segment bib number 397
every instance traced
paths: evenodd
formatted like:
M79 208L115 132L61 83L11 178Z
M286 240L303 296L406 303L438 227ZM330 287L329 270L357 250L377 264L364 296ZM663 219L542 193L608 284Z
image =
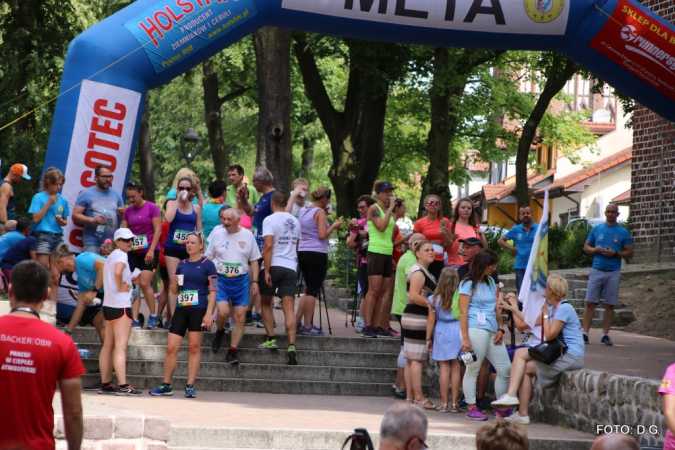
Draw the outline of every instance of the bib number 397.
M190 231L184 230L176 230L173 237L173 243L182 245L186 244L188 233L189 235Z
M189 290L187 291L181 291L178 295L178 306L197 306L199 303L198 294L198 290Z

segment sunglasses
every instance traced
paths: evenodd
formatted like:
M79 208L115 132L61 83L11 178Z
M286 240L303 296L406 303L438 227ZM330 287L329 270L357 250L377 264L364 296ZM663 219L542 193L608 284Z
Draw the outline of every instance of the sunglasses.
M119 238L118 240L123 242L128 243L132 241L134 239L132 238Z
M188 234L187 236L193 235L198 237L201 243L202 241L203 243L203 237L202 232L198 231L193 231L189 233Z
M189 191L193 188L189 187L179 186L178 188L177 186L177 191Z
M126 188L136 188L140 187L140 183L133 181L126 183Z
M427 203L426 204L430 206L436 206L440 205L440 202L438 201L427 201Z

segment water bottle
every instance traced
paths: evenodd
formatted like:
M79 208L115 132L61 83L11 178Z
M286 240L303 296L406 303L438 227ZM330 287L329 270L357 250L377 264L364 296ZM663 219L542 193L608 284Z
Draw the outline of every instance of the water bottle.
M98 238L102 238L104 235L106 227L107 219L107 208L108 207L104 208L103 214L106 218L106 223L102 224L98 224L95 231L95 236Z
M86 349L78 349L78 352L81 358L82 359L94 358L94 352L90 350Z

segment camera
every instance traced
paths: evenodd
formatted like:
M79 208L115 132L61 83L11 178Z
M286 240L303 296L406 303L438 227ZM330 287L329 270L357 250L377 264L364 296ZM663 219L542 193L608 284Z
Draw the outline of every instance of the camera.
M475 353L473 351L465 352L460 351L457 358L461 366L466 366L473 363L477 361L477 357Z
M351 442L349 449L352 450L374 450L374 448L370 437L366 429L360 428L355 429L354 433L347 438L342 447L343 450L344 450L348 442Z

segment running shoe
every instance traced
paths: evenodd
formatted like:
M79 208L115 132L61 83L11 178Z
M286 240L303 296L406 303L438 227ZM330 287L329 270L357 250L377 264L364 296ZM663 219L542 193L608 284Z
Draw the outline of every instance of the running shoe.
M100 381L98 381L88 386L85 386L81 389L84 391L97 391L101 388L102 384Z
M306 328L302 327L298 333L304 336L325 336L325 333L321 330L316 327L312 324L311 326Z
M582 333L583 337L584 344L589 344L589 337L587 333Z
M265 327L264 322L261 321L256 324L257 329L258 328L263 328ZM273 324L273 328L276 328L277 325L275 321Z
M457 405L458 405L459 408L463 408L467 407L467 403L466 402L465 397L462 393L460 397L460 398Z
M157 324L157 328L160 329L164 329L164 323L162 317L160 317L156 316Z
M261 314L258 312L256 312L252 314L251 319L254 321L261 321L262 319Z
M258 348L263 349L277 349L278 347L276 339L267 339L264 343L260 344L259 344Z
M99 395L100 394L109 395L115 395L117 391L117 389L114 384L110 383L109 383L105 385L102 384L98 390Z
M132 319L132 328L141 328L141 324L140 320L134 319Z
M287 365L297 365L297 350L295 346L296 345L289 345L287 349L287 354L288 360Z
M363 328L363 332L362 336L366 338L377 338L378 336L374 330L371 327L367 326Z
M172 322L168 321L164 323L164 328L165 330L169 330L171 326L171 323Z
M211 348L213 352L218 352L218 351L221 347L221 342L224 335L225 334L224 329L221 333L221 331L217 331L215 334L211 344Z
M187 385L186 383L185 390L185 397L188 398L196 398L197 396L193 385Z
M396 338L400 338L401 336L401 334L397 332L390 327L386 331L386 333L392 337Z
M393 336L390 336L385 329L379 326L373 330L378 337L383 337L388 338Z
M233 329L234 325L228 321L225 325L224 327L224 331L227 333L231 333Z
M476 398L476 406L480 411L485 412L486 408L485 400L481 398Z
M226 357L226 362L230 364L239 364L239 362L237 358L237 352L230 349L229 349L227 354Z
M514 414L504 419L506 420L523 425L527 425L530 424L530 420L529 416L521 416L518 414Z
M247 317L245 320L245 326L250 327L248 326L253 326L255 325L254 321L252 317Z
M603 335L601 339L601 344L607 346L613 346L613 342L612 341L608 335Z
M167 384L163 382L158 388L149 391L149 394L153 396L172 396L173 394L172 384Z
M143 392L135 389L129 384L125 385L127 386L121 387L123 386L118 386L115 392L116 396L139 396L143 395Z
M358 333L362 333L365 326L364 323L364 319L359 317L357 320L355 327L355 332Z
M469 409L469 410L466 414L465 418L469 420L485 421L489 418L484 414L476 407L473 408Z
M148 319L147 325L147 329L153 329L157 327L158 325L158 319L156 315L150 315Z
M504 394L498 399L492 402L491 405L500 407L503 406L514 406L519 405L519 401L517 397L512 397L507 394Z
M496 409L493 412L496 418L507 418L514 414L513 408L507 408L506 410Z

